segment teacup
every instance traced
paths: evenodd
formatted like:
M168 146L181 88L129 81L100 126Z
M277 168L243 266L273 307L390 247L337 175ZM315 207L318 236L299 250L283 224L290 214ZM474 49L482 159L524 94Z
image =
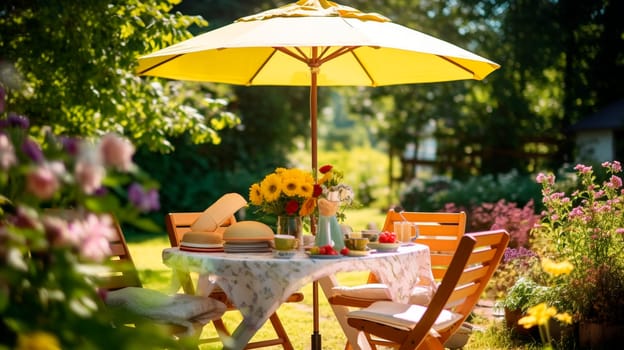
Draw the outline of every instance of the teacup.
M368 238L370 242L376 242L378 238L379 231L377 230L362 230L361 235L364 238Z
M296 249L298 246L298 241L295 236L287 235L281 235L279 234L274 236L274 246L276 250L284 251Z
M369 243L369 239L367 238L349 238L345 239L345 246L351 250L361 251L365 251L367 248L367 244Z

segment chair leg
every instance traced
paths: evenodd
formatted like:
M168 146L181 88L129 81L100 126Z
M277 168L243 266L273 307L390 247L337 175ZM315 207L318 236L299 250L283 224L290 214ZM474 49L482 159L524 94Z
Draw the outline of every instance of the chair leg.
M425 338L416 349L423 350L443 350L445 349L443 345L438 338L435 337L428 334Z
M278 313L274 313L270 316L270 320L276 333L277 333L278 338L283 339L283 346L284 350L294 350L294 349L286 332L277 314Z
M228 337L231 336L230 332L229 332L221 318L219 318L212 321L215 328L219 336L219 337L226 336Z

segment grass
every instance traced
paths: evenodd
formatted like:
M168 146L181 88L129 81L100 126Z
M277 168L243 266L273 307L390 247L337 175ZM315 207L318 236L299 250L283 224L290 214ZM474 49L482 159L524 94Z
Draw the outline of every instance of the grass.
M129 246L145 287L159 290L171 293L171 270L161 261L161 253L163 249L169 247L168 236L164 232L150 236L135 234L127 236ZM304 295L304 300L300 303L290 303L282 305L277 311L295 349L304 349L309 348L312 331L312 283L303 287L301 291ZM478 325L483 331L474 332L464 349L468 350L483 349L537 349L537 346L527 346L520 344L509 336L509 332L505 330L500 321L496 320L484 319L477 317L471 321ZM320 332L324 349L343 349L346 339L325 297L319 287L319 298ZM354 230L363 230L371 223L381 228L386 214L376 209L359 209L348 211L347 220ZM367 276L366 272L340 273L337 277L342 285L352 285L364 282ZM229 329L233 330L242 318L238 312L227 312L224 316L224 320ZM273 338L275 334L269 324L264 325L252 340L259 340ZM212 326L206 326L204 330L203 337L216 335ZM221 345L216 343L203 345L200 349L221 349ZM268 349L283 349L279 345Z

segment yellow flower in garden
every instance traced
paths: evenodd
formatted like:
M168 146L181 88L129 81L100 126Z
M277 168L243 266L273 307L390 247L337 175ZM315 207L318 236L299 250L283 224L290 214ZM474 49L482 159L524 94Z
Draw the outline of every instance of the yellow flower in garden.
M563 323L570 324L572 324L572 317L569 313L565 312L564 313L556 314L554 317L558 320Z
M267 175L260 185L263 198L268 202L272 202L278 200L282 191L282 184L280 176L277 174L271 174Z
M258 205L262 204L262 198L263 200L261 188L259 184L255 183L250 187L250 191L249 195L250 201L253 205Z
M546 303L541 303L532 307L527 310L527 316L522 317L517 323L527 329L537 325L546 325L549 319L557 314L556 308L552 307L548 307Z
M544 258L542 261L542 269L549 274L553 276L558 276L564 274L568 274L572 271L574 267L570 262L566 261L561 262L557 263L550 259Z
M25 334L19 334L17 342L17 350L60 350L61 348L58 340L55 335L45 332L38 331L38 332L29 333Z

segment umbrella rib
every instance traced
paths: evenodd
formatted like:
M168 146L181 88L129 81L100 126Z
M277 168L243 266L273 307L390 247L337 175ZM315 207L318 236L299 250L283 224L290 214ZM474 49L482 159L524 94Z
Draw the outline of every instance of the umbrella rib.
M274 49L268 57L262 63L258 69L257 69L249 80L247 84L250 85L252 84L254 80L257 76L259 74L276 52L275 47Z
M373 86L377 86L376 82L375 81L368 70L364 65L360 59L354 51L351 51L351 53L362 69L368 77L371 82L372 87Z
M148 72L160 66L178 58L178 57L183 56L183 54L179 54L160 62L143 70L138 73L139 75L143 75Z
M447 57L446 56L436 55L437 57L441 58L465 71L469 73L474 77L476 78L475 72L471 70L462 65Z
M283 47L274 47L274 49L290 56L296 59L305 63L308 63L307 57L305 55L300 49L299 47L295 47L295 49L302 55L300 56L299 56L295 53L287 48Z
M360 47L358 46L342 46L332 53L326 57L322 56L328 51L330 47L327 47L319 57L322 64L337 57L345 54L349 52L353 52L356 49Z

